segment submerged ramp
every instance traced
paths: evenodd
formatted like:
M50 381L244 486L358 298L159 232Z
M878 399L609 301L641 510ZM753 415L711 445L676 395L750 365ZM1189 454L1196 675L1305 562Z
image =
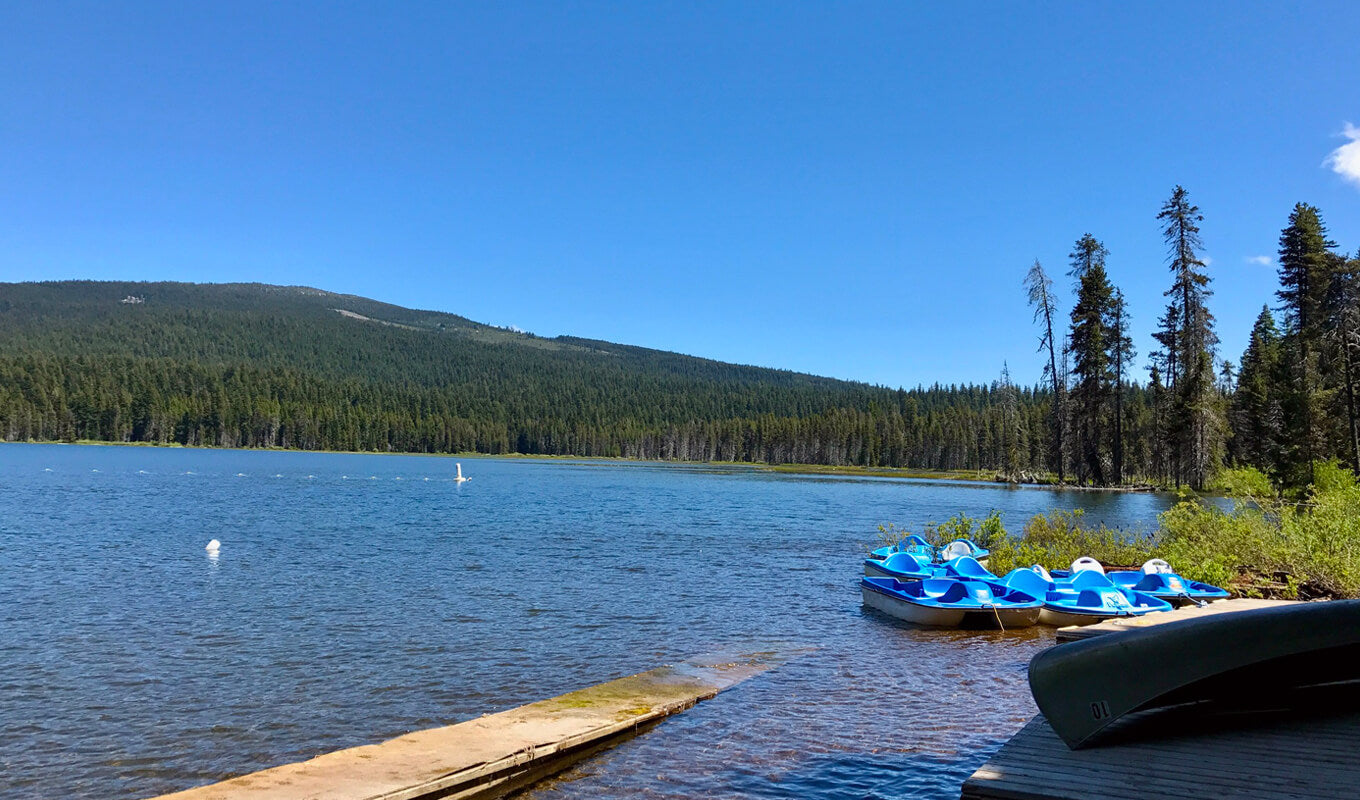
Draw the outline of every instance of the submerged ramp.
M663 719L767 669L771 664L754 659L660 668L458 724L413 732L384 742L337 751L307 761L279 766L206 786L160 796L157 800L422 800L426 798L494 798L522 788L651 727Z

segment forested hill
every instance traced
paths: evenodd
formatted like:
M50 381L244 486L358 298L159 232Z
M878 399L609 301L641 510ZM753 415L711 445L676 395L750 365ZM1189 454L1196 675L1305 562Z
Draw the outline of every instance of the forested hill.
M0 436L7 440L70 440L141 441L198 445L425 452L539 453L602 456L967 468L989 467L1002 461L1004 414L1032 417L1039 430L1041 397L1016 390L1008 412L995 402L993 387L943 387L905 391L570 337L548 339L477 323L453 314L415 310L315 289L252 284L76 282L0 284ZM1024 444L1038 455L1045 444L1036 436Z

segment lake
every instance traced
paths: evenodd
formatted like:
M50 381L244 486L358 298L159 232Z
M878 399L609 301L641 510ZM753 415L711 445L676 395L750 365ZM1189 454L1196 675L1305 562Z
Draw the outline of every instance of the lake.
M998 508L1013 531L1035 512L1078 506L1111 525L1150 527L1170 496L1068 491L966 483L796 476L741 467L461 458L467 484L452 483L453 458L6 444L0 451L0 797L145 797L481 715L707 653L776 652L785 663L532 791L532 798L679 797L956 798L959 784L1035 712L1024 677L1029 657L1053 641L1049 628L1000 633L916 630L861 608L858 584L865 552L883 521L913 526ZM213 537L222 542L216 558L203 549Z

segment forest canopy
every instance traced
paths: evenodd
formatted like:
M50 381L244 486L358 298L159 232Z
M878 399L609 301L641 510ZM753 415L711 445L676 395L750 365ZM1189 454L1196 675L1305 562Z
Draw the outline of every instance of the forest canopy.
M0 284L0 437L7 441L97 441L364 451L509 453L989 471L1011 480L1051 479L1088 485L1157 484L1204 488L1224 466L1255 466L1283 487L1310 485L1318 463L1332 458L1360 468L1360 257L1346 257L1329 238L1318 208L1297 204L1280 234L1278 308L1263 307L1238 365L1220 355L1210 303L1212 283L1200 241L1201 211L1178 185L1154 217L1167 251L1167 304L1141 366L1112 255L1093 233L1078 237L1069 256L1070 303L1038 260L1017 283L1017 301L1030 303L1045 370L1030 387L1015 383L1006 368L992 384L894 389L573 337L542 338L444 313L415 310L309 288L246 284L67 282Z

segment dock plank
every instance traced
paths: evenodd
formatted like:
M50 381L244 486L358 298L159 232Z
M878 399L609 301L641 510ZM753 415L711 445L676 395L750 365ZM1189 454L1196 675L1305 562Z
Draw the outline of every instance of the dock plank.
M1036 717L963 784L961 800L1131 800L1162 795L1225 798L1304 798L1356 796L1360 785L1360 765L1355 757L1355 736L1360 733L1360 709L1345 708L1323 714L1276 711L1198 718L1172 710L1136 714L1101 746L1072 751L1055 734L1041 715Z
M1060 628L1057 632L1057 639L1060 643L1190 619L1213 615L1293 604L1298 601L1234 598L1215 602L1202 607L1190 606L1163 612L1153 612L1137 617L1116 619L1091 625Z
M160 796L157 800L471 800L501 797L566 768L588 756L652 726L771 666L757 660L654 670L458 724L410 733L381 743L350 748L208 785Z

